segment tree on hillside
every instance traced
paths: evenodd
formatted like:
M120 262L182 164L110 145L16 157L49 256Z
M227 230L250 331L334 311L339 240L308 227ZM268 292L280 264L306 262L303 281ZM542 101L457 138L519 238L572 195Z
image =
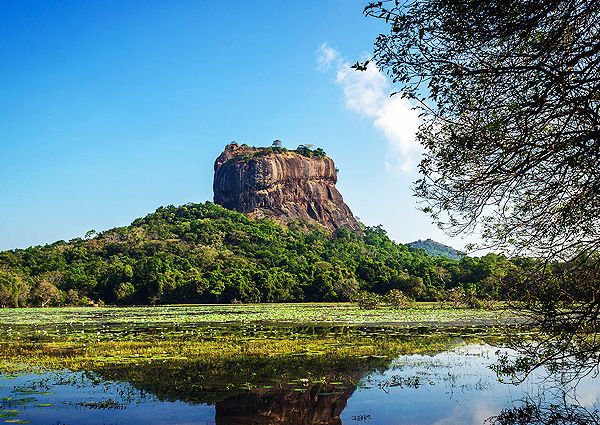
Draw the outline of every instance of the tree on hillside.
M58 305L62 301L63 297L62 293L52 282L47 279L41 279L33 288L31 293L31 297L36 304L42 307L53 305Z
M389 33L380 35L376 40L373 61L398 87L398 93L413 100L422 113L423 122L417 136L426 150L420 165L421 179L416 182L416 194L423 199L425 211L452 234L479 230L488 246L540 258L525 283L531 285L525 306L534 311L545 329L557 338L558 345L549 348L537 361L547 362L554 349L573 347L568 336L580 331L597 335L600 309L600 258L597 254L600 243L600 2L592 0L406 0L373 2L364 7L365 14L385 21L390 27ZM365 71L368 61L353 66Z
M20 275L9 270L0 269L0 307L18 307L26 302L30 287L28 285Z

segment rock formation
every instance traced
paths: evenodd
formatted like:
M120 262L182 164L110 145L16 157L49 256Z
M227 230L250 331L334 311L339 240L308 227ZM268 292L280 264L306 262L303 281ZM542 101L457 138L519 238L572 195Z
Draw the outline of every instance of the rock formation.
M214 202L226 208L243 212L255 217L269 217L283 223L298 220L320 224L331 231L341 227L359 231L360 226L335 186L337 179L335 164L331 158L324 156L316 156L308 157L294 151L289 151L279 148L257 148L242 146L233 143L228 145L215 162L214 188Z
M355 386L348 382L342 387L329 384L318 384L305 388L300 392L295 388L284 384L269 390L265 390L258 388L232 396L215 404L216 409L215 420L217 425L225 424L230 425L244 425L248 424L265 425L293 424L300 425L343 425L340 416L346 406L349 399L354 392Z

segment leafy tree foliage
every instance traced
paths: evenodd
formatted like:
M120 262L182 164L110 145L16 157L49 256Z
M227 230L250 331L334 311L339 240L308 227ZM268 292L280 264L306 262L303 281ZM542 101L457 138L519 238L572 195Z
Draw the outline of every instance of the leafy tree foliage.
M535 341L525 338L516 337L511 345L521 356L517 358L506 356L501 357L496 369L500 374L505 375L518 382L523 380L533 369L544 367L550 371L560 373L562 382L578 381L582 376L591 373L597 374L600 361L600 306L597 296L597 286L600 279L600 260L596 254L585 259L579 258L575 261L547 263L543 269L535 265L523 264L523 270L531 269L526 278L512 296L519 301L515 304L535 325L539 338Z
M523 311L530 312L544 338L538 345L520 341L515 347L524 355L513 362L505 362L498 371L522 377L536 367L547 366L557 370L564 367L584 373L600 363L598 338L600 302L600 159L600 2L585 0L456 0L409 0L371 2L365 9L366 15L385 20L390 25L390 32L379 36L375 44L374 61L399 87L399 92L415 101L422 112L423 122L417 135L426 150L420 165L421 178L416 185L416 192L426 204L424 209L451 232L480 231L489 245L544 260L521 260L522 275L516 284L507 280ZM463 294L459 290L451 295L458 301L486 285L480 283ZM354 67L362 71L369 65L365 62ZM472 275L475 282L488 277Z
M51 305L55 305L60 304L64 297L62 292L51 282L47 279L41 278L39 282L33 287L30 296L30 302L31 302L42 307Z
M18 307L24 304L28 294L29 288L22 277L23 276L9 270L0 268L0 307Z
M30 305L52 305L63 303L79 305L100 300L112 304L150 304L216 302L258 302L348 300L362 291L383 295L394 289L395 298L405 300L398 291L413 299L426 300L439 300L447 289L456 287L473 288L478 296L486 297L488 291L501 297L502 279L508 279L516 266L506 258L492 254L481 258L466 258L460 261L432 257L423 251L392 242L381 227L365 228L361 235L342 228L330 234L318 226L311 227L299 222L286 227L268 219L253 220L241 213L230 211L211 203L163 207L143 218L135 220L131 226L101 232L94 237L0 253L0 294L3 305L12 306L25 302L31 288Z
M299 145L296 150L293 151L307 157L313 157L322 158L326 156L326 152L321 148L312 149L313 145Z
M391 32L379 36L375 44L374 61L399 87L399 92L417 101L424 117L417 137L427 150L419 168L424 177L417 182L416 193L427 202L426 210L455 233L470 230L480 225L484 237L494 245L565 259L582 252L597 249L600 244L600 20L600 2L585 0L485 0L411 0L407 1L381 1L369 4L365 9L365 14L387 21ZM356 68L363 69L368 65L357 63Z

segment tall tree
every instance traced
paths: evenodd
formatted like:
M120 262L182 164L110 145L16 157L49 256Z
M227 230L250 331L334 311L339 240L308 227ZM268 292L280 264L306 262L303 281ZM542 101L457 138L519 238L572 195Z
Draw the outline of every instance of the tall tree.
M390 32L377 37L373 61L399 86L398 92L417 101L425 119L417 136L427 150L419 168L423 177L417 182L416 192L427 204L425 209L452 232L479 229L491 245L566 258L581 250L596 249L600 244L600 11L600 2L592 0L413 0L409 1L383 1L368 4L364 14L389 22ZM354 66L364 70L365 63Z
M574 358L587 366L600 364L600 257L597 253L600 247L600 2L596 0L390 0L371 3L364 8L365 15L386 21L390 30L376 38L373 61L398 87L398 94L412 99L421 111L423 120L417 136L426 150L420 165L421 179L416 182L416 194L423 199L425 210L451 233L480 231L487 245L534 257L532 270L524 282L528 290L523 292L526 309L534 313L547 342L541 346L524 343L519 347L531 358L519 369L526 372L539 365L559 364ZM368 61L353 66L365 71ZM503 371L515 370L512 364Z
M0 268L0 307L10 306L11 307L18 307L26 302L29 291L29 286L20 275L12 271Z

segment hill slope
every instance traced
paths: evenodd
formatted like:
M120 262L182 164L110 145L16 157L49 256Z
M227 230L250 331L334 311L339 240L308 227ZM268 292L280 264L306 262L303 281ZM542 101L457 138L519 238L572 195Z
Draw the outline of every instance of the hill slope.
M343 228L329 233L321 227L294 222L285 227L269 219L250 219L246 215L208 203L162 207L145 217L136 220L129 226L108 230L88 239L78 239L0 253L0 306L22 305L85 304L92 300L116 304L140 304L226 302L238 301L251 302L345 300L353 291L360 290L382 293L397 288L418 299L438 299L446 288L480 282L494 273L489 259L471 259L460 263L442 258L435 258L425 253L391 241L381 227L365 228L361 234ZM482 294L489 290L494 280L487 279L478 289Z

